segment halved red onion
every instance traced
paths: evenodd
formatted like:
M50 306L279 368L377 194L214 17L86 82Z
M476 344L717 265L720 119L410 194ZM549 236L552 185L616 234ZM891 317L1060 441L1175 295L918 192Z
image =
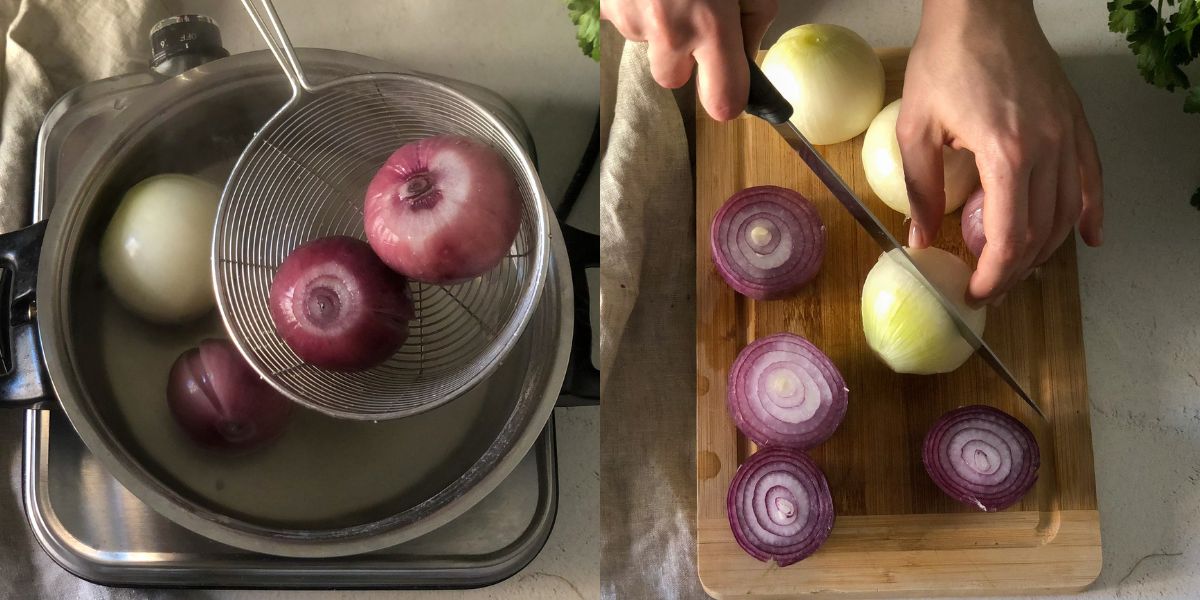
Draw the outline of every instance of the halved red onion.
M974 405L956 409L945 414L931 428L924 439L923 460L926 470L937 486L954 499L984 511L998 511L1017 503L1036 483L1040 461L1039 447L1031 431L1018 420L1004 412L988 406Z
M762 446L782 446L804 449L815 447L830 437L844 418L848 407L848 389L836 365L819 349L803 337L789 333L780 333L755 340L740 352L730 371L727 394L728 407L737 427L748 438Z
M961 230L964 241L968 249L974 256L979 257L986 242L983 225L983 208L984 194L982 188L977 188L968 198L963 207L961 217Z
M813 279L821 267L826 245L826 230L819 213L805 197L795 191L775 186L758 186L745 189L735 194L719 209L712 222L710 242L715 265L719 273L734 290L752 299L765 300L785 297Z
M727 512L734 538L744 551L761 561L775 561L780 567L791 565L813 554L825 541L832 530L835 516L831 493L825 476L818 466L803 452L793 449L777 447L763 449L749 457L737 470L727 494Z

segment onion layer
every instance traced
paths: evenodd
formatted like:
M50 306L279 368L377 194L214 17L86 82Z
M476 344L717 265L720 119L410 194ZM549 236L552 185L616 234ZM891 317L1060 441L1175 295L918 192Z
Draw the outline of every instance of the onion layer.
M808 340L790 333L780 333L756 340L740 352L730 371L727 398L729 409L737 427L748 438L762 446L785 446L804 450L817 446L832 435L845 416L848 405L848 389L838 369L826 355Z
M961 230L966 247L974 256L979 257L982 253L986 240L983 225L983 208L984 194L982 188L977 188L970 196L963 208L961 219Z
M711 227L710 244L715 265L719 273L734 290L748 297L759 300L775 299L788 295L814 278L821 267L826 247L826 230L820 215L809 201L797 192L776 186L758 186L744 189L731 197L716 214Z
M811 143L821 145L839 143L850 139L863 132L883 106L885 81L882 63L873 49L862 37L847 28L834 25L807 24L789 30L769 49L762 63L762 71L794 108L792 122Z
M865 280L862 295L862 313L864 333L868 344L889 367L897 373L930 374L951 372L962 365L974 351L973 347L964 339L939 301L892 255L900 250L893 250L882 255ZM970 268L957 256L936 248L907 249L908 254L927 277L958 309L972 330L982 336L986 321L986 307L974 309L966 304L965 296L971 273Z
M864 138L862 153L865 174L869 185L876 195L892 209L906 215L911 215L907 188L900 149L895 130L902 102L898 99L887 106L873 119ZM943 152L945 199L944 213L949 214L961 206L971 190L980 183L973 153L964 149L955 149L945 145Z
M798 450L776 447L763 449L749 457L737 470L727 494L727 511L734 538L742 549L755 558L764 562L773 560L780 566L788 566L810 556L824 543L832 529L835 516L831 493L825 475L808 456Z
M998 511L1017 503L1036 483L1040 459L1039 447L1031 431L1022 423L1006 413L988 406L975 405L960 408L946 413L931 428L924 439L923 460L926 470L937 486L954 499L985 511Z

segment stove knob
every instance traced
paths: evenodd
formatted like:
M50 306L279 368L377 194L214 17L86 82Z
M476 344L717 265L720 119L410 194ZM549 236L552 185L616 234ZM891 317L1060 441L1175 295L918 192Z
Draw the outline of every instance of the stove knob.
M216 22L207 16L195 14L189 14L171 17L161 20L151 29L150 36L153 53L150 63L151 68L158 73L168 76L173 76L210 61L228 56L229 52L223 48L220 31Z

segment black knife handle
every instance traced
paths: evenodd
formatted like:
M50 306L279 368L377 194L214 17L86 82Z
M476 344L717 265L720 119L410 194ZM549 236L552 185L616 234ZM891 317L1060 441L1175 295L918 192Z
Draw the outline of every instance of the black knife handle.
M792 106L769 80L754 60L748 58L750 86L746 112L762 119L774 125L780 124L789 120L793 113Z

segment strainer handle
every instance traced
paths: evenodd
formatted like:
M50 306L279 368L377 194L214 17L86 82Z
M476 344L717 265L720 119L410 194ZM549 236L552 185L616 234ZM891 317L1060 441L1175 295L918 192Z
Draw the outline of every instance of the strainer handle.
M312 91L312 86L305 76L294 49L271 0L241 0L248 14L287 77L292 87L294 99L304 92Z

